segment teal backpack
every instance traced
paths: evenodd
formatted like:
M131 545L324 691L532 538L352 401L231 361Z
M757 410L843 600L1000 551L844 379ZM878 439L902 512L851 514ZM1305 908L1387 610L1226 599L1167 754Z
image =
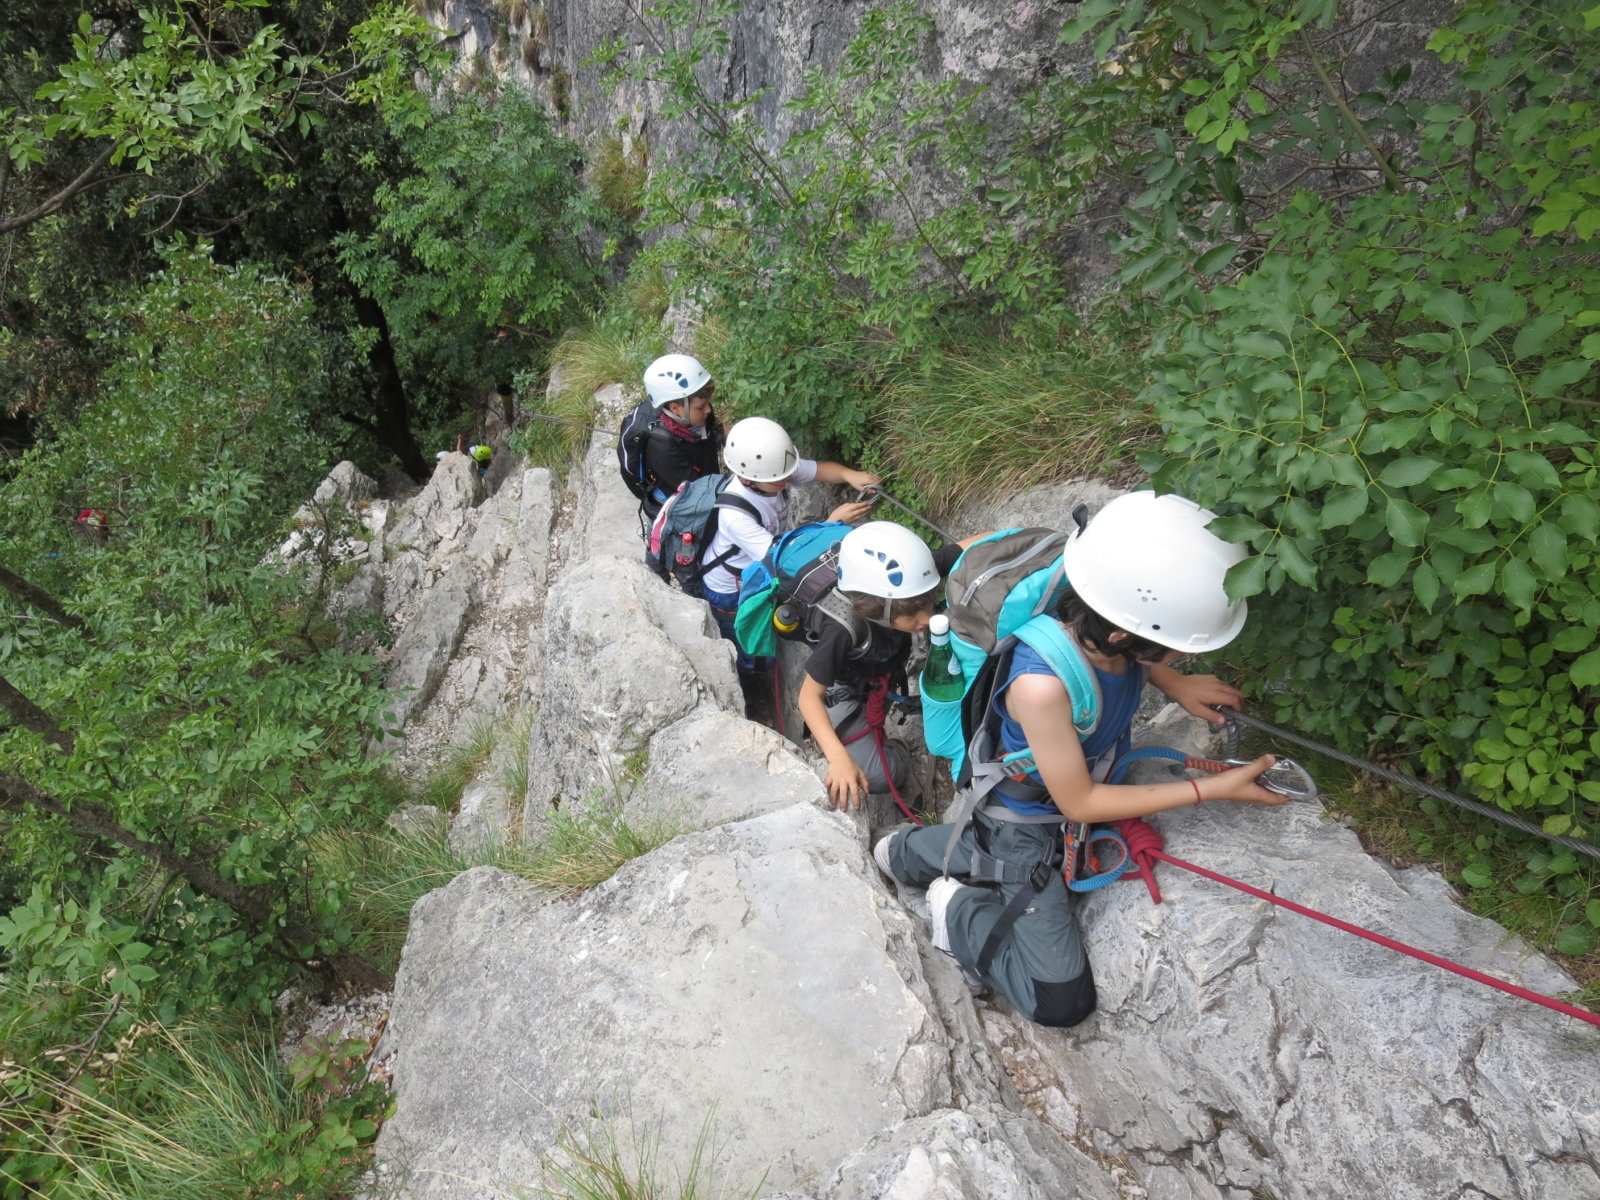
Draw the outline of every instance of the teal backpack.
M1099 720L1101 701L1099 684L1075 642L1051 615L1069 587L1061 555L1068 535L1046 529L1026 528L995 532L967 547L946 580L951 649L962 674L965 691L960 699L939 701L922 696L924 739L931 753L950 760L952 778L962 785L972 782L980 799L1003 778L1033 769L1021 760L1026 751L1010 756L1014 761L1000 762L989 713L1001 662L1018 642L1032 646L1064 682L1071 698L1074 724L1082 738L1092 732Z
M776 538L763 559L743 569L734 626L736 641L743 652L757 658L776 655L778 637L805 638L812 621L802 619L795 630L781 635L773 620L779 607L793 601L807 619L818 611L848 627L858 642L865 623L856 618L847 601L836 592L838 544L852 527L838 522L807 523Z

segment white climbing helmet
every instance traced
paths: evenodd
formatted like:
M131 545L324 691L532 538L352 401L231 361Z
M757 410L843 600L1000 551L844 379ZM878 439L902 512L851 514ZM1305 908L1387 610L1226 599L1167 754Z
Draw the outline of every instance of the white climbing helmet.
M1226 542L1205 527L1217 515L1182 496L1142 491L1122 495L1107 503L1064 548L1063 561L1069 582L1088 607L1116 626L1159 645L1188 653L1218 649L1233 640L1246 622L1247 604L1228 600L1223 584L1228 569L1248 556L1245 547Z
M668 404L693 395L711 381L711 375L696 358L683 354L669 354L655 359L644 372L643 381L651 404L657 411Z
M840 544L837 571L839 589L891 599L920 596L934 589L941 582L931 551L921 538L909 529L892 521L878 520L865 523L846 534Z
M798 465L799 457L790 437L777 422L761 417L749 417L739 421L728 431L724 452L724 460L729 471L740 478L756 482L775 482L789 478Z

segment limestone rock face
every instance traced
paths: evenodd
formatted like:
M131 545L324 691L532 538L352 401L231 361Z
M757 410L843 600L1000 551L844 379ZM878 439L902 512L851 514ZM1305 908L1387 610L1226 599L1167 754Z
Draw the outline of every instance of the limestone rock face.
M1596 1194L1600 1120L1600 1034L1573 1021L1164 863L1157 870L1164 901L1156 907L1137 883L1122 883L1088 896L1079 912L1099 990L1099 1012L1075 1031L1046 1031L993 1008L982 1013L989 1035L1020 1082L1032 1081L1028 1102L1067 1132L1084 1133L1106 1154L1125 1155L1152 1195L1199 1198L1263 1192L1288 1200L1336 1195L1411 1198L1463 1195L1574 1200ZM1365 854L1353 834L1327 819L1319 804L1296 802L1274 810L1223 804L1174 811L1153 819L1174 855L1296 902L1546 994L1571 990L1572 980L1500 928L1460 910L1444 881L1424 868L1397 873Z
M491 1197L538 1179L540 1157L568 1130L592 1130L594 1115L659 1121L661 1166L682 1167L714 1108L716 1139L727 1148L721 1176L781 1188L805 1184L807 1194L859 1196L880 1170L948 1180L943 1193L987 1174L1012 1180L1016 1190L969 1195L1115 1195L1105 1186L1079 1193L1074 1175L1100 1180L1104 1170L1081 1155L1068 1155L1026 1114L999 1114L996 1094L957 1095L949 1034L925 979L908 917L868 878L849 822L808 805L794 805L761 817L678 839L579 896L554 900L489 867L469 872L417 904L398 980L390 1028L401 1049L394 1064L398 1109L381 1134L380 1155L408 1171L410 1196ZM818 1193L810 1181L827 1176L903 1120L945 1113L929 1130L911 1130L842 1172L848 1182ZM989 1149L971 1165L951 1159L965 1140ZM944 1112L959 1101L973 1104L967 1115Z
M523 829L534 832L551 803L619 802L628 821L697 827L579 896L558 897L486 867L463 875L417 904L398 976L388 1044L398 1089L396 1113L379 1138L379 1164L413 1199L498 1197L537 1186L541 1160L563 1136L659 1125L663 1167L683 1165L714 1107L720 1178L753 1185L764 1168L774 1200L1085 1197L1089 1200L1320 1200L1327 1196L1592 1200L1600 1186L1600 1033L1167 864L1157 867L1165 902L1156 907L1138 882L1087 895L1078 911L1099 986L1100 1010L1076 1030L1041 1029L968 992L957 969L877 879L858 820L823 809L821 784L783 737L743 720L731 645L718 639L705 605L665 586L642 565L610 445L597 437L577 482L577 527L555 568L547 546L554 495L548 476L524 475L520 493L471 510L471 490L451 483L462 512L415 504L405 522L416 538L389 565L426 583L414 611L484 598L470 630L516 628L536 715ZM1571 989L1572 980L1494 925L1465 913L1437 873L1380 864L1314 801L1269 808L1210 803L1153 818L1173 855L1548 994ZM1023 524L1066 528L1078 502L1096 508L1116 492L1098 484L1060 484L959 516L958 533ZM1148 705L1135 742L1214 754L1213 727L1161 702ZM505 822L490 791L467 796L452 842L478 845ZM411 633L419 643L448 642L449 621ZM511 523L532 532L527 546L502 541ZM498 688L487 665L470 679Z
M798 756L794 745L772 730L730 713L720 711L687 717L659 731L650 743L648 769L625 807L628 818L659 818L693 828L703 828L751 817L799 803L826 805L826 791L812 766Z
M544 615L542 676L538 704L539 715L530 749L529 816L558 799L583 800L593 793L620 790L627 776L626 759L643 749L655 733L704 705L736 712L742 708L731 643L719 641L706 603L668 589L640 563L612 557L591 559L568 573L551 588Z

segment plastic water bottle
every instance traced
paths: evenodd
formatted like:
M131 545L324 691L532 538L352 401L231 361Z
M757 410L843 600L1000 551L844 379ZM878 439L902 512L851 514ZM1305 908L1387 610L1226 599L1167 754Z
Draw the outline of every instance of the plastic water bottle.
M923 697L937 701L960 701L965 691L965 685L959 662L953 655L949 641L949 617L944 614L936 614L929 621L930 650L921 675L920 690Z
M799 608L791 603L785 603L778 606L773 613L773 625L780 634L792 634L800 627L801 615Z
M693 533L686 531L681 534L680 543L675 552L675 560L678 566L687 568L693 565L696 558Z

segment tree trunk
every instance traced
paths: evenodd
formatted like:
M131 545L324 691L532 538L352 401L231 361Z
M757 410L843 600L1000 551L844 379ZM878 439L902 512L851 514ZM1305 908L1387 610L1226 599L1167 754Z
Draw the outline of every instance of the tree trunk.
M404 470L419 483L427 479L431 466L419 448L410 425L410 412L386 317L381 306L371 298L357 293L354 307L361 323L375 329L379 335L371 351L369 359L377 380L372 433L398 457Z
M69 612L47 592L0 565L0 585L24 603L37 608L62 625L86 633L90 632L84 621Z

